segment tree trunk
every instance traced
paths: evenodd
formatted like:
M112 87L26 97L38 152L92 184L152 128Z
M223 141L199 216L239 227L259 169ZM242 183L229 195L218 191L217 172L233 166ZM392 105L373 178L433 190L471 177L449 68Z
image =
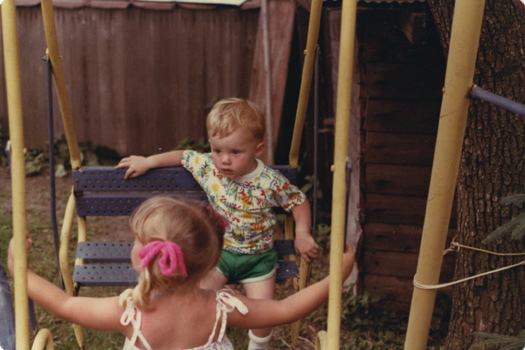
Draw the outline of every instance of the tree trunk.
M523 241L516 242L506 238L492 244L483 244L482 240L493 230L511 219L519 210L500 205L499 201L508 195L525 192L524 170L525 150L524 144L525 130L524 118L480 100L471 100L457 187L458 227L458 243L504 253L525 251ZM522 266L455 285L453 293L453 301L449 332L446 342L446 349L467 349L479 339L472 335L476 332L486 332L510 335L515 335L525 328L525 310L524 306L525 270ZM484 89L521 103L525 103L525 6L518 0L487 0L485 9L474 83ZM462 248L458 254L455 271L455 280L523 261L523 257L500 257ZM451 19L454 0L428 0L441 35L444 51L448 53Z

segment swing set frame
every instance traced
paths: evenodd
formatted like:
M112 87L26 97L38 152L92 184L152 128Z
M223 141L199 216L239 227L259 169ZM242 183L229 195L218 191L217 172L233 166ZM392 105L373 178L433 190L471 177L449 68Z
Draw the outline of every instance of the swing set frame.
M24 276L27 269L27 253L25 249L26 216L25 199L25 180L22 106L20 84L20 68L18 64L18 45L16 31L16 6L14 0L5 0L2 5L2 22L9 116L9 129L11 137L11 159L13 211L13 233L15 245L15 253L17 257L15 265L16 276ZM51 0L42 0L41 5L48 48L46 54L51 64L56 90L70 154L71 165L74 171L81 168L81 158L71 116L71 108L69 104L57 41ZM312 6L312 10L300 95L289 161L292 168L297 167L299 149L311 82L317 42L322 4L321 0L315 0ZM26 315L28 314L27 293L27 279L15 276L15 321L17 349L29 349L30 334ZM38 332L33 344L33 349L54 349L52 336L48 329L43 329ZM64 220L66 224L62 231L68 231L74 216L74 200L69 199ZM300 263L298 289L305 287L309 266L304 261ZM292 333L295 340L299 334L300 322L293 324ZM80 329L75 329L77 339L81 339L79 343L83 348L83 337ZM66 291L70 294L74 293L70 283L65 283ZM285 224L285 229L294 227L290 218ZM344 156L344 166L338 168L346 174L346 156ZM339 260L339 271L336 275L341 276L341 250Z
M417 270L414 279L419 284L436 284L439 277L445 240L445 233L449 223L470 97L481 98L508 109L509 102L502 98L475 88L473 77L483 15L485 0L457 0L455 7L441 113ZM45 329L39 331L31 348L28 319L27 282L23 277L27 268L27 254L25 248L26 225L24 147L17 36L16 31L16 9L14 0L4 0L1 4L4 51L11 144L11 160L13 217L13 232L17 259L15 263L16 276L14 281L17 349L54 349L51 333ZM357 2L344 0L342 7L342 15L336 117L333 177L331 250L330 255L330 287L327 330L319 332L316 342L316 349L339 350L341 295L342 291L341 266L344 243L347 193L346 189L348 136L350 114L352 71L354 55ZM312 0L310 20L300 92L290 156L290 167L297 167L300 140L310 89L318 36L322 1ZM435 290L416 288L414 290L405 344L407 350L426 348L435 298ZM47 33L56 38L51 0L41 0L48 48L48 56L52 63L59 103L65 129L72 128L71 111L67 98L60 98L66 91L58 47L55 40L47 38ZM67 140L73 169L80 169L80 155L75 136L72 132ZM510 103L511 108L517 108L517 113L523 113L523 105ZM302 273L309 268L301 266ZM299 331L297 323L293 332Z

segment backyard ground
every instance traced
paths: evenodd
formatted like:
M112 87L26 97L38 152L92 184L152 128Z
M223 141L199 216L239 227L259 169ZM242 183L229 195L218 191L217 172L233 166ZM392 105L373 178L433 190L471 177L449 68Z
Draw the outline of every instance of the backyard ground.
M406 315L397 315L373 308L374 297L365 294L356 298L348 292L343 295L343 306L341 314L341 334L340 343L342 349L402 349L406 320ZM40 175L26 177L26 206L27 228L35 242L29 256L29 266L49 280L59 284L51 224L49 174L45 169ZM11 236L11 183L9 171L6 167L0 167L0 260L5 264L7 244ZM43 328L49 328L54 336L56 350L75 349L76 344L71 325L53 317L37 307L36 309L39 326ZM126 241L131 239L125 218L104 218L88 224L88 234L91 238ZM326 305L303 320L297 350L315 349L316 333L326 329ZM124 340L120 334L85 330L88 349L104 350L121 349ZM65 205L72 186L71 174L56 179L57 217L59 230L60 230ZM271 349L290 349L290 325L274 328L274 337L271 344ZM328 275L328 253L325 253L311 264L310 283ZM228 334L237 349L246 349L246 330L229 329ZM123 289L86 288L81 290L81 294L98 296L119 294ZM283 298L295 291L292 286L285 284L276 286L276 298ZM430 342L439 342L443 334L438 324L432 332ZM438 349L432 346L428 349Z
M50 206L50 192L49 173L45 170L41 175L26 177L26 197L27 225L34 242L33 248L29 255L29 266L50 280L58 283L51 221ZM88 224L90 236L110 240L130 240L131 236L127 228L127 222L125 218L105 218L93 223ZM4 242L8 242L10 231L5 224L11 217L11 181L9 171L3 166L0 170L0 215L3 221L1 259L5 263L6 248ZM55 337L58 349L70 349L73 334L69 325L48 315L37 307L37 315L41 327L51 329ZM71 175L56 179L56 196L58 228L60 229L65 206L72 184ZM301 337L299 341L300 349L312 349L315 341L315 335L320 328L309 322L303 324ZM276 328L272 348L287 348L286 344L290 343L288 326ZM90 295L105 295L118 293L122 290L114 288L104 291L100 289L80 292ZM277 292L280 298L294 292L293 288L288 285L277 285ZM117 338L115 347L105 342L103 347L88 347L92 349L121 349L122 341L119 336L111 336ZM243 342L244 332L230 330L232 341ZM325 256L313 264L312 268L318 271L324 270ZM97 338L106 336L100 332L94 332Z

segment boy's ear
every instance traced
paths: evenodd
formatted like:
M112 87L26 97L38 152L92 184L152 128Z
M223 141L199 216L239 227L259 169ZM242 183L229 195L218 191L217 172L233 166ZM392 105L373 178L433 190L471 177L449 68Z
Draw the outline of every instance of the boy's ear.
M260 142L256 147L256 155L259 156L261 155L264 149L264 142Z

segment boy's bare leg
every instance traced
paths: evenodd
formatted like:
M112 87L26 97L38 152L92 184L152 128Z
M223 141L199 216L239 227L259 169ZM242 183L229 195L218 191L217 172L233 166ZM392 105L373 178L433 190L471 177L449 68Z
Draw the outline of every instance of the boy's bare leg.
M243 284L247 297L257 299L273 299L274 295L275 284L276 274L267 280L256 282ZM262 349L267 349L271 336L272 332L272 328L262 328L260 329L254 329L250 330L250 343L248 348L249 350Z

